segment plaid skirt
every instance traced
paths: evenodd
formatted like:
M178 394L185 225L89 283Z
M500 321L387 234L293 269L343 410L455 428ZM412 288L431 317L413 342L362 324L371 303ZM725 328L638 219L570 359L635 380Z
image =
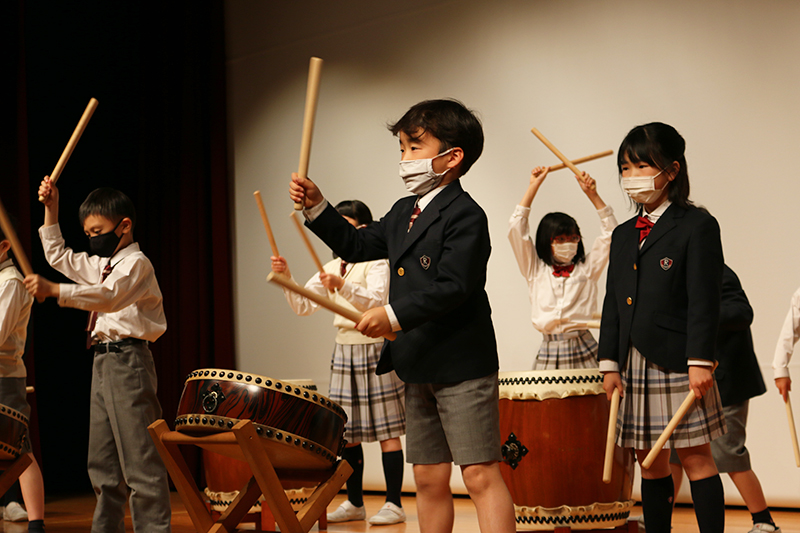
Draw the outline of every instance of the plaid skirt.
M649 361L635 348L631 346L626 369L621 376L625 394L620 403L617 424L617 446L644 450L651 449L690 391L688 373L673 372ZM696 400L663 448L685 448L704 444L726 433L726 426L718 389L715 383L702 399Z
M587 329L552 335L543 334L543 340L533 366L533 370L563 369L598 368L597 351L598 353L598 345L591 333Z
M399 379L394 371L379 376L375 373L383 342L370 344L348 345L336 344L332 356L329 397L343 408L348 417L345 427L345 437L349 443L384 441L405 434L405 404L404 383Z

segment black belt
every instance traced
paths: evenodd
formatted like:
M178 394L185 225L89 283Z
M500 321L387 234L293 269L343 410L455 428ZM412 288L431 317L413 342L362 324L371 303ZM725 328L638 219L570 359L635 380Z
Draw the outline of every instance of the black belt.
M128 346L142 344L147 344L148 341L136 338L126 338L119 341L108 342L104 343L97 343L92 346L96 354L97 353L118 353L122 352L122 346Z

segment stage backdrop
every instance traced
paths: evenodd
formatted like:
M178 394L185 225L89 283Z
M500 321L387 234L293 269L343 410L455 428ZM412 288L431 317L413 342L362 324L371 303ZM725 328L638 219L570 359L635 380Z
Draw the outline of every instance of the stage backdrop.
M479 112L486 134L485 151L462 183L488 214L493 248L487 283L498 340L501 371L529 370L542 337L532 328L526 289L506 237L508 219L527 186L531 167L558 162L529 131L535 126L570 158L618 147L628 130L639 124L659 120L673 125L685 136L693 201L707 207L720 221L726 261L738 274L755 310L754 340L769 391L751 403L748 444L755 469L772 506L800 506L800 471L794 466L785 411L772 381L771 359L791 294L800 285L797 198L800 193L793 157L800 138L799 3L788 1L661 1L411 0L401 3L314 0L294 3L226 2L228 101L235 209L234 230L237 366L243 370L284 378L312 378L326 391L334 333L331 315L323 311L308 319L294 316L279 289L267 283L270 249L252 194L261 189L279 246L298 281L306 282L315 268L288 217L292 207L287 195L289 174L297 170L308 64L311 55L325 60L309 174L332 202L355 198L365 201L378 218L406 193L397 175L398 143L384 127L420 100L453 96ZM588 244L598 235L598 217L567 170L549 176L532 208L533 225L549 211L564 211L576 217ZM633 214L619 185L614 157L582 165L598 181L598 190L622 222ZM378 445L368 446L365 487L383 487ZM735 488L725 476L727 502L742 503ZM328 249L312 235L319 256L330 257ZM413 488L413 477L408 469L405 488ZM461 491L460 475L454 474L454 486ZM796 358L791 370L800 378Z

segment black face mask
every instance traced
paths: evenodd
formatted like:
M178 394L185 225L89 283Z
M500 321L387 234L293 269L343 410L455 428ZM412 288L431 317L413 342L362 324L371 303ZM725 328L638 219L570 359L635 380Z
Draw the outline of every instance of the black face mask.
M92 254L102 257L111 257L121 240L122 236L117 236L115 232L123 220L120 220L114 228L114 229L109 232L89 238L89 243Z

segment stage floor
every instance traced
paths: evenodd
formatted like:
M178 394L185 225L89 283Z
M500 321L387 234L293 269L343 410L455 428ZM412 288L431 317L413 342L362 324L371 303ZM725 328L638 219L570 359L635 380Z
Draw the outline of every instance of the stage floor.
M90 530L95 498L93 494L47 498L45 524L48 533L86 533ZM369 530L379 533L419 533L416 511L414 496L405 496L403 502L409 520L404 524L385 526L369 526L365 521L335 524L330 524L328 529L331 533L342 532L365 532ZM454 533L479 533L474 507L469 499L458 496L455 501L455 522ZM172 493L172 533L195 533L191 521L177 493ZM726 512L726 532L731 533L747 533L751 527L750 514L743 508L729 508ZM692 508L681 506L676 509L673 521L673 533L697 533L698 530ZM796 511L781 510L772 512L774 517L784 533L800 533L800 512ZM7 533L25 533L27 529L27 522L15 523L0 521L0 531ZM366 495L365 500L368 517L377 512L383 503L383 498L376 495ZM345 496L341 494L334 499L331 510L344 500ZM126 531L132 531L129 514L126 518ZM632 514L636 515L641 514L641 508L636 506ZM252 529L254 525L250 524L241 529ZM316 524L311 531L317 531Z

